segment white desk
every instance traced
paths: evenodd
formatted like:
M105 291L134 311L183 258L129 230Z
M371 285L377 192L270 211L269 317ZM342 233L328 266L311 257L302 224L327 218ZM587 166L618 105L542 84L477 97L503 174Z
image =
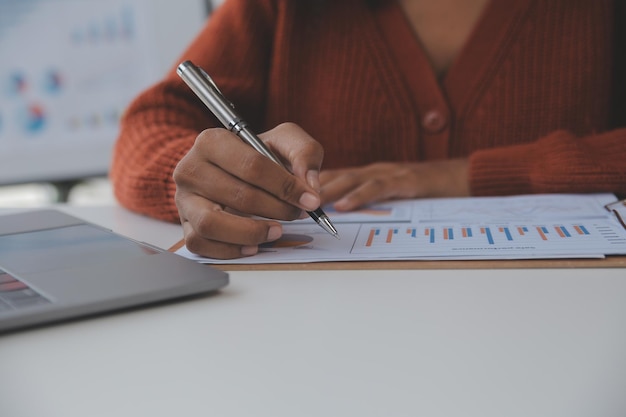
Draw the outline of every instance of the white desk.
M231 285L215 296L0 336L0 417L190 416L303 417L335 416L524 417L626 417L626 269L443 270L343 271L231 271ZM118 208L69 207L64 210L140 240L167 247L180 238L179 228L137 216Z

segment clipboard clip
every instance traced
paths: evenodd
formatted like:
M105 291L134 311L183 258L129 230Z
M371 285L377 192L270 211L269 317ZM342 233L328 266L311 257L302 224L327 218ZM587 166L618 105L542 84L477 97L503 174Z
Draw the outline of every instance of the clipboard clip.
M614 214L617 219L626 230L626 199L625 199L614 202L604 205L605 209Z

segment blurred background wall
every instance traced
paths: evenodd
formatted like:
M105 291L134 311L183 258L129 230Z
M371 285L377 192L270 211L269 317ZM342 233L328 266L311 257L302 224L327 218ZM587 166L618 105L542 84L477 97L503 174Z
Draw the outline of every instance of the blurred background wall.
M72 204L104 204L115 202L107 176L113 144L117 135L119 118L130 100L143 89L159 79L165 71L177 64L176 58L222 0L0 0L0 207L19 207L43 205L58 201L66 201Z

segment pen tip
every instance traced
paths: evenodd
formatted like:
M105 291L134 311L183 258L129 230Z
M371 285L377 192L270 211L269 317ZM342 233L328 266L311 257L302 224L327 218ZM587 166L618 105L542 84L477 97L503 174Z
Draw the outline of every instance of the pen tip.
M340 240L337 230L326 216L323 216L319 218L318 222L320 226L330 234L336 238Z

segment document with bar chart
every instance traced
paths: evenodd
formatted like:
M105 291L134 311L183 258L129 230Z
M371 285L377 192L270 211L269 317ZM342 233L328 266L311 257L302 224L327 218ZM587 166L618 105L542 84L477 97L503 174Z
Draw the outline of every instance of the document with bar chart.
M407 200L378 204L358 211L347 213L336 212L330 208L324 209L338 229L341 239L335 240L310 220L300 220L284 224L284 235L279 240L262 246L256 256L236 260L222 261L194 256L183 247L177 253L202 262L219 263L281 263L365 260L408 260L412 259L435 260L573 258L600 258L610 255L626 254L626 230L604 206L616 200L613 194L569 195L548 194L504 197L452 198Z

